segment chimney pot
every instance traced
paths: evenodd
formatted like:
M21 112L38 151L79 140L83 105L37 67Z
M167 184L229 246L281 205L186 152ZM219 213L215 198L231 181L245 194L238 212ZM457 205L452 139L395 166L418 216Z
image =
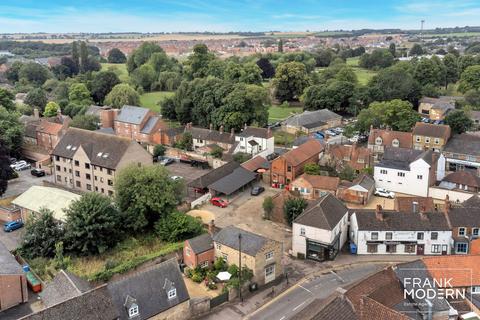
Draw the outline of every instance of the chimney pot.
M39 112L38 108L34 108L33 112L34 110L34 117L35 119L39 119Z
M375 211L377 221L378 220L383 221L383 219L382 206L379 204L377 204Z
M211 220L208 226L208 232L212 237L215 230L215 225L214 220Z
M220 127L220 130L219 130L221 134L224 132L224 127L222 124Z
M231 137L233 137L235 135L235 131L233 127L231 130Z

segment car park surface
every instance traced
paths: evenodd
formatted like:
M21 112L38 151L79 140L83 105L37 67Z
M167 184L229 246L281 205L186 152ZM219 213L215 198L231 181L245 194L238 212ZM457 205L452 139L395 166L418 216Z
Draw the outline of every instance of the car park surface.
M17 171L19 177L8 181L8 187L6 191L0 198L5 198L14 196L18 196L27 190L32 186L37 185L43 185L43 181L53 182L53 179L51 175L47 175L43 177L39 178L33 175L28 171Z

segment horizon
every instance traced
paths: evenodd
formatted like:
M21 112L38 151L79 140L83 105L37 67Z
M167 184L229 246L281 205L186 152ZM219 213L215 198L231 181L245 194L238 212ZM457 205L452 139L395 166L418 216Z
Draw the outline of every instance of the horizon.
M331 3L326 1L300 0L293 4L283 0L265 0L261 1L247 0L232 1L228 0L160 0L142 0L133 5L125 0L105 0L101 4L93 0L85 0L81 5L66 0L40 1L29 0L9 5L0 5L0 34L23 33L184 33L214 32L218 33L241 32L269 32L273 31L285 32L326 31L372 29L387 29L420 30L420 20L425 20L424 30L477 25L480 12L480 2L468 0L413 1L415 0L387 1L374 0L363 3L352 0Z

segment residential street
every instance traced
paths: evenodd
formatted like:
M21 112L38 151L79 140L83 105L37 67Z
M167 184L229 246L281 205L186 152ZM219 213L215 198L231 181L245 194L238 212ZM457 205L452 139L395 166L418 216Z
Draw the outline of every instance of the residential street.
M367 263L352 266L337 272L331 271L315 277L293 287L285 294L267 304L246 318L251 320L270 319L286 320L291 318L299 312L315 299L325 299L333 293L339 287L345 287L370 275L382 269L385 265L380 264Z

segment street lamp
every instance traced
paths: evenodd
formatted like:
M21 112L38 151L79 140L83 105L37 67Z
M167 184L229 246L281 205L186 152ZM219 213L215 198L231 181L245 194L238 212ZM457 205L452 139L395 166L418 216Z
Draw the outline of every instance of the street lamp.
M241 267L242 269L241 262L241 244L242 234L240 233L238 234L239 244L239 268L238 272L239 272L238 276L239 278L239 282L238 293L241 301L243 302L243 299L241 291Z

